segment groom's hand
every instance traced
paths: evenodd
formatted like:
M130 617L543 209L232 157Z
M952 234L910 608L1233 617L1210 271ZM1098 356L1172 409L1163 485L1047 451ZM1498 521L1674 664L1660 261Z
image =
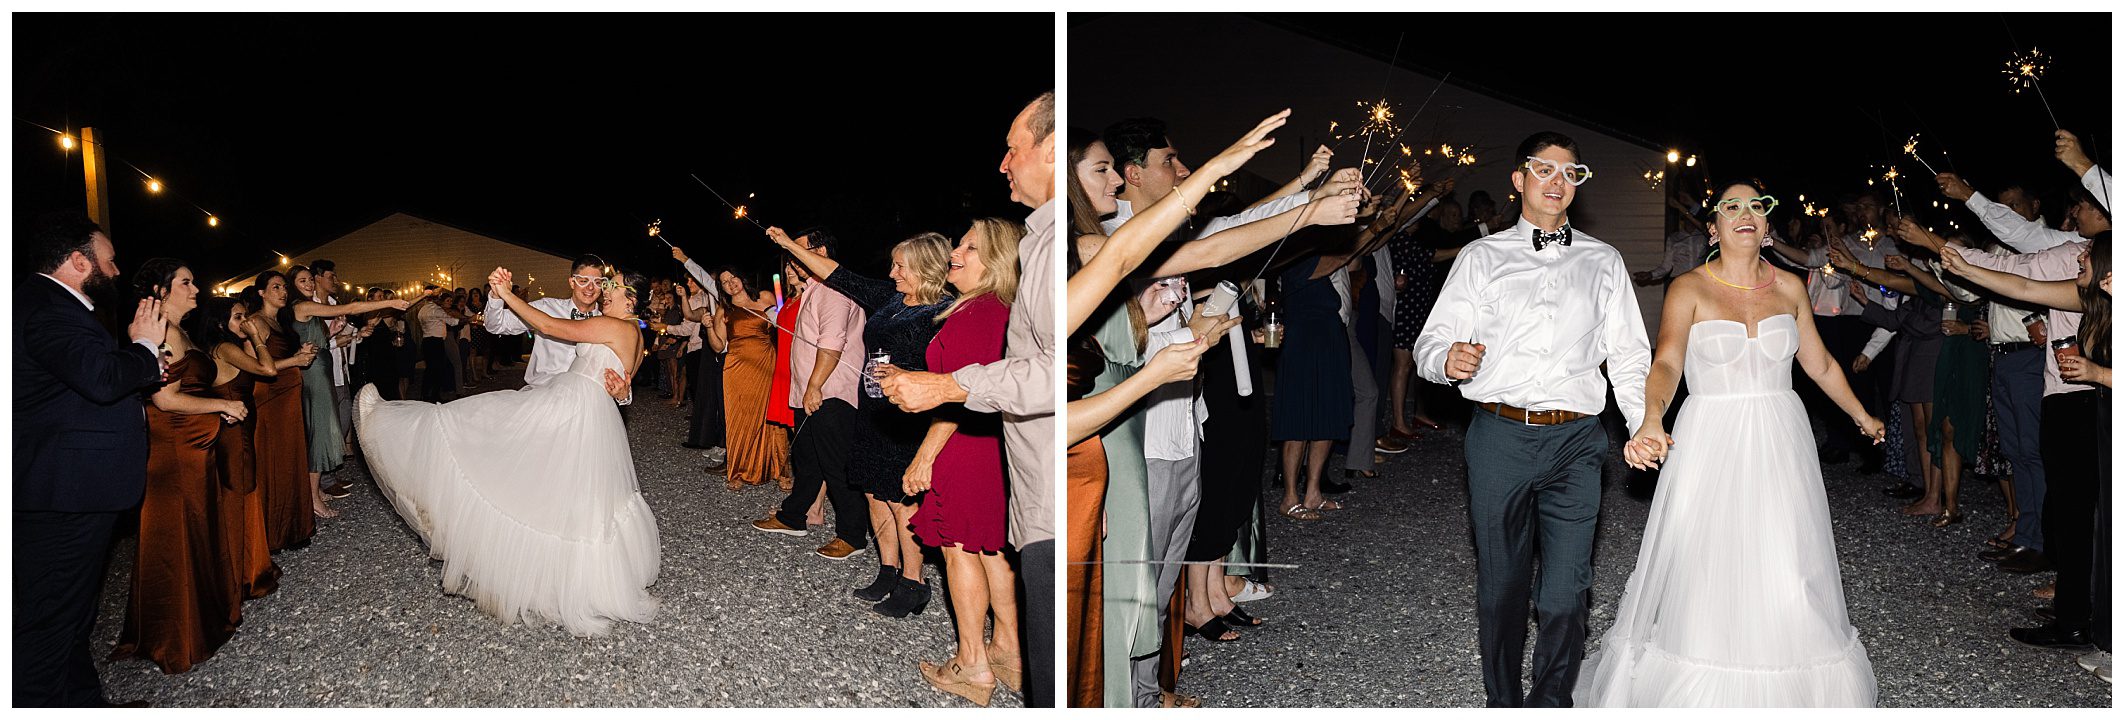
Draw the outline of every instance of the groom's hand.
M1445 368L1446 377L1455 380L1470 380L1478 370L1486 350L1484 345L1459 342L1455 342L1450 349Z

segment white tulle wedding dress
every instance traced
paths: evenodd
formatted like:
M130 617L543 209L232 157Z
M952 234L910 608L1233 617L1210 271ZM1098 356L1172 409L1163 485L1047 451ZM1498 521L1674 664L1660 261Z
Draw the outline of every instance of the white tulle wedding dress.
M1848 620L1817 452L1805 411L1790 385L1799 332L1790 314L1762 319L1753 338L1743 324L1724 320L1702 321L1690 328L1684 371L1690 393L1680 410L1635 567L1617 606L1615 623L1586 660L1574 693L1577 706L1599 707L1871 707L1877 687L1864 646Z
M658 602L645 589L656 580L660 561L658 532L652 513L639 494L632 457L618 409L601 384L603 370L625 371L617 356L605 345L582 343L568 371L514 392L488 392L444 404L382 400L371 385L358 394L356 427L372 476L403 518L427 543L431 556L442 561L442 590L473 599L480 609L507 622L549 620L580 636L604 634L615 619L644 623L655 615Z

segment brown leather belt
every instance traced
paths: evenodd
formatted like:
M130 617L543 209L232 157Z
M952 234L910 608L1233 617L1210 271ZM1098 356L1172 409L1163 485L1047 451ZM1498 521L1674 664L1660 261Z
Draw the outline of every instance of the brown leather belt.
M1479 404L1480 408L1505 419L1529 425L1539 425L1544 426L1557 425L1585 418L1588 414L1564 410L1531 411L1501 403L1492 402Z

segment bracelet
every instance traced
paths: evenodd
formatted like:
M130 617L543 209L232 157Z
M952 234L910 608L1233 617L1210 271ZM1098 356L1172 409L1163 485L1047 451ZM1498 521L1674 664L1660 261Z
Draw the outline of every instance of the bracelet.
M1195 214L1196 210L1187 200L1179 185L1176 184L1172 190L1173 194L1179 197L1185 211L1187 215L1192 216Z

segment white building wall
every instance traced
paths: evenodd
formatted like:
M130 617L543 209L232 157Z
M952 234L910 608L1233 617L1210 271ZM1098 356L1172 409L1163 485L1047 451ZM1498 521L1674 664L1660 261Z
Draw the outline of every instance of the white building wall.
M1663 204L1660 192L1649 187L1640 173L1664 167L1664 152L1542 114L1533 110L1404 69L1389 71L1387 63L1239 15L1114 14L1071 28L1067 127L1095 131L1124 117L1151 116L1167 121L1182 159L1192 167L1209 159L1266 116L1286 107L1294 110L1290 123L1275 133L1278 143L1252 160L1246 168L1281 183L1295 174L1318 144L1329 144L1329 121L1348 127L1364 118L1358 104L1385 97L1407 127L1402 141L1421 153L1423 144L1476 145L1477 164L1456 171L1458 198L1483 189L1503 204L1513 192L1508 175L1519 158L1507 157L1522 138L1542 130L1561 131L1578 142L1583 161L1594 169L1594 178L1580 188L1571 213L1573 225L1620 249L1632 270L1658 266L1663 250ZM1662 287L1637 288L1648 329L1656 338ZM1336 167L1356 166L1365 145L1361 137L1337 146ZM1370 155L1397 152L1381 136ZM1171 48L1171 58L1139 54L1148 48ZM1435 87L1438 93L1418 118L1409 119ZM1573 78L1565 68L1562 82L1591 82L1595 78ZM1157 89L1148 93L1123 86L1135 82ZM1410 32L1409 42L1420 42L1421 32ZM1422 16L1410 15L1407 23L1423 23Z

